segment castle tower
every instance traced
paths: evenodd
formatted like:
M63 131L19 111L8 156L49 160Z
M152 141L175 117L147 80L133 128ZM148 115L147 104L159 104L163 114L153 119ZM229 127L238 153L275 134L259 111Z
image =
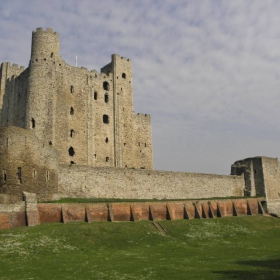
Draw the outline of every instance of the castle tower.
M41 28L37 28L32 34L32 43L31 58L29 68L28 93L28 98L25 122L25 128L31 128L37 137L41 140L50 142L52 139L55 107L54 100L55 100L53 87L55 78L55 72L53 71L57 59L59 59L59 34L48 28L45 31Z

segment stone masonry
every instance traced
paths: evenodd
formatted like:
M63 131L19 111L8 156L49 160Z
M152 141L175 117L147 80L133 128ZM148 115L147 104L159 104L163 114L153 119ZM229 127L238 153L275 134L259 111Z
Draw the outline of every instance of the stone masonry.
M100 73L94 70L90 71L83 67L79 68L68 65L59 55L59 34L48 28L44 31L41 27L32 33L31 60L27 69L6 63L2 63L0 71L0 98L1 126L16 126L32 130L35 136L46 145L53 146L59 153L59 163L111 167L153 169L151 127L150 115L135 114L133 110L132 87L132 63L130 59L114 54L111 62L102 68Z

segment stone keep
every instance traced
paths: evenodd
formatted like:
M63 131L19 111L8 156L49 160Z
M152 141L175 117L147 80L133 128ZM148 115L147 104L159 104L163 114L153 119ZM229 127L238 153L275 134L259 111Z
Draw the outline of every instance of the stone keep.
M59 153L59 163L66 164L74 164L101 167L109 167L153 169L151 128L151 122L150 115L145 114L135 114L133 110L132 87L132 60L114 54L110 63L103 67L100 73L94 70L89 71L85 68L79 68L68 65L59 55L59 34L48 28L44 31L41 27L32 33L32 41L31 60L27 69L6 63L2 63L0 74L0 96L1 126L15 126L31 130L38 139L46 145L53 146Z

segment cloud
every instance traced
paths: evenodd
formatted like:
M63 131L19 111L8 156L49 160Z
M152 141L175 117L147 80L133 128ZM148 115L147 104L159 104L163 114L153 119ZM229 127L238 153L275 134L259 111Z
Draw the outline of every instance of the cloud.
M30 0L0 2L0 35L2 39L0 49L0 60L13 62L27 66L30 54L31 31L38 27L51 27L60 34L61 46L60 52L65 61L73 65L77 53L79 65L98 70L110 61L110 55L116 53L132 59L133 63L134 107L136 112L148 113L152 115L155 168L210 173L229 173L231 163L245 157L259 155L279 157L278 140L280 136L279 121L280 56L279 1L210 0L192 1L188 0L166 1L136 1L122 0L88 1L68 1L50 0L46 2Z

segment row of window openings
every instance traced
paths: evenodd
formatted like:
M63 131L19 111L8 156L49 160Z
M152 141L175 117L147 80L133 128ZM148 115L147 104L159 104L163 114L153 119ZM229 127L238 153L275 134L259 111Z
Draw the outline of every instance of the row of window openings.
M107 115L103 115L103 123L109 124L107 123L109 123L109 116ZM36 125L35 120L33 117L31 120L31 128L34 129ZM70 115L74 115L74 109L72 106L70 109ZM72 137L71 135L73 131L74 134L74 130L71 130L71 132L70 136Z
M109 95L106 93L104 96L104 102L107 103L109 102ZM95 91L94 94L94 100L97 100L98 98L98 92Z
M18 167L17 172L18 183L22 184L22 172L21 167ZM7 181L7 174L6 170L3 170L3 182L6 183ZM46 172L46 180L48 181L50 178L50 174L48 169ZM33 172L33 178L37 177L37 170L34 169Z
M110 86L109 82L105 81L103 83L103 88L104 90L109 91L110 87ZM74 93L74 87L72 84L70 87L70 92L73 93ZM124 72L122 75L123 78L126 78L126 74Z
M73 157L75 155L75 151L73 147L70 147L68 150L69 155ZM109 162L109 157L106 157L105 160L107 162ZM95 154L94 153L94 158L97 159L97 155ZM72 161L69 163L74 164L74 162ZM105 141L108 141L108 139L107 137Z
M141 146L141 144L142 143L138 142L138 146ZM144 146L147 147L147 145L148 144L144 143ZM126 143L124 143L124 146L126 146Z

